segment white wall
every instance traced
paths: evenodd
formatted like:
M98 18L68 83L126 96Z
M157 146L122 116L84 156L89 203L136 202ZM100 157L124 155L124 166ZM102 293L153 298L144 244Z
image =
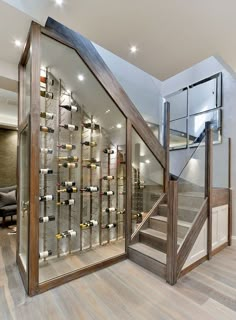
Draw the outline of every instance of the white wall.
M223 121L222 125L223 131L223 143L214 146L213 180L214 186L223 187L227 187L227 163L228 159L227 154L228 149L227 146L227 138L232 137L232 177L233 199L233 234L236 235L236 210L234 200L236 184L236 166L233 165L236 161L236 128L235 124L236 110L236 80L235 73L230 70L219 58L211 57L163 82L162 87L162 94L165 96L191 84L199 81L219 72L222 72L223 80L223 99L222 103L223 109ZM190 156L191 149L187 150L172 151L170 154L170 169L172 173L177 174L180 172L182 166ZM192 182L195 181L199 183L199 179L203 179L202 171L204 167L204 163L201 161L197 164L193 161L186 171L186 176L191 172ZM196 176L192 176L194 172Z
M145 120L153 123L160 124L161 120L162 99L161 92L162 82L138 68L103 48L94 43L93 44L94 46L114 75L126 92L131 100L134 104Z

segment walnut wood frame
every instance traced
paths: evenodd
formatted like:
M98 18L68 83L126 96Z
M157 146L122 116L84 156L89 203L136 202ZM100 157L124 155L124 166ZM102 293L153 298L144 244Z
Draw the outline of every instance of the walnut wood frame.
M31 91L30 114L31 121L30 140L30 196L29 233L28 244L29 248L28 255L28 274L25 273L19 257L19 247L17 250L17 261L26 291L31 296L40 293L76 278L122 260L127 257L128 246L131 240L131 210L132 184L131 180L132 142L132 127L134 128L152 152L155 157L164 169L166 162L164 149L158 141L123 89L119 84L113 75L97 52L91 42L78 34L49 18L45 28L34 22L32 22L24 52L20 60L19 67L19 113L18 122L19 128L23 128L23 124L28 123L28 119L22 119L23 103L23 95L25 68L29 51L31 55ZM126 205L126 213L125 252L122 254L100 262L44 282L39 284L39 266L38 262L39 242L39 230L38 226L39 210L38 202L39 194L39 161L38 152L39 148L40 102L40 42L42 34L47 36L74 50L79 56L102 86L107 93L126 118L127 123L126 130L126 149L127 159L126 170L127 174L126 185L127 190ZM19 180L19 158L18 160L18 184ZM18 202L18 210L21 205ZM19 229L20 231L20 224L18 224Z

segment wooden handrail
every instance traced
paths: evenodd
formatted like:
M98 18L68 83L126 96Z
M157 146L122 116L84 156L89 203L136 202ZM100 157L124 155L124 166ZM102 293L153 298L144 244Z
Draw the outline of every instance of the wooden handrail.
M151 216L153 215L160 204L164 199L166 195L165 193L162 193L158 200L155 203L151 209L147 214L143 220L132 235L131 238L131 242L133 243L139 240L137 238L139 234L139 231L145 227L146 227L146 224Z
M46 23L46 28L42 28L42 32L47 35L58 39L60 42L73 48L89 69L100 83L107 93L116 104L123 114L130 120L132 125L156 158L164 169L165 167L165 151L163 147L155 136L122 87L118 82L95 48L91 41L85 38L81 35L50 18L49 17Z
M177 277L179 276L183 266L187 259L190 253L205 222L207 218L208 214L208 198L206 198L203 203L197 216L192 226L190 231L188 233L177 255L177 267L176 271Z

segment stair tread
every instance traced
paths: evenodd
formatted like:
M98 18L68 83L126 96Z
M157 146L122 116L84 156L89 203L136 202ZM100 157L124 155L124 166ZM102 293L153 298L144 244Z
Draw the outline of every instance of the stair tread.
M204 194L199 192L180 192L182 193L178 193L178 195L189 197L204 198Z
M186 227L191 227L192 223L181 220L178 220L178 225ZM154 216L150 217L150 219L154 219L160 221L167 222L167 217L163 216Z
M163 264L166 264L166 254L151 247L142 243L139 242L134 244L128 247L132 249L133 249L149 257Z
M160 238L164 240L167 240L167 235L164 233L151 228L146 228L148 229L141 230L140 233L142 233L150 235L155 237Z
M167 234L156 230L151 228L146 228L148 229L140 230L140 234L141 233L157 237L162 239L166 241L167 241ZM179 244L181 243L183 239L179 238L177 238L177 243Z
M186 206L181 206L183 205L179 206L178 205L178 209L182 209L187 210L194 211L198 212L199 210L199 208L190 207ZM159 207L166 207L167 209L167 204L160 204Z

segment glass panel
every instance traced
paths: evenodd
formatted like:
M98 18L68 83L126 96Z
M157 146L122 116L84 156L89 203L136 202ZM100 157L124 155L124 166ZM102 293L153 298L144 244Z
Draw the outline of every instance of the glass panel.
M216 108L217 100L217 82L216 78L213 79L208 81L192 87L190 87L189 92L189 113L190 115L206 111L212 109Z
M220 143L221 141L222 115L222 110L215 110L209 112L203 113L195 116L191 116L189 119L189 145L194 145L199 142L199 141L204 133L205 129L205 122L211 122L211 125L213 129L213 142L216 143Z
M25 67L24 77L23 96L22 115L21 119L23 122L25 118L26 118L30 111L30 103L31 85L31 56L29 56L28 59L27 63Z
M21 259L23 265L26 272L28 271L28 238L29 216L29 169L30 165L29 160L29 153L30 151L29 146L29 142L30 136L29 127L27 126L20 134L20 146L19 150L20 154L20 183L19 187L20 201L20 212L19 216L20 222L20 226L19 249L19 255Z
M126 203L126 192L125 188L126 174L126 119L74 50L62 45L51 39L43 36L42 40L40 90L41 97L40 168L40 182L39 255L39 282L50 279L122 254L125 250L125 243L124 239L125 231L124 218Z
M170 150L176 149L180 149L188 147L187 146L187 120L185 119L178 119L180 120L171 121L170 124Z
M152 208L155 203L159 198L160 195L163 191L163 168L156 159L143 141L139 136L133 128L132 133L132 232L134 232L139 224L145 216Z
M166 102L167 100L170 104L170 119L171 121L174 120L188 116L187 115L188 92L187 89L183 89L183 90L168 97L166 97Z
M177 228L178 238L178 245L180 246L190 229L204 201L205 197L205 136L195 150L190 159L184 168L181 172L178 178L178 224Z
M228 188L229 180L228 182L229 172L229 142L228 138L223 135L222 138L222 143L220 144L214 144L213 147L213 175L212 173L213 179L213 188Z

